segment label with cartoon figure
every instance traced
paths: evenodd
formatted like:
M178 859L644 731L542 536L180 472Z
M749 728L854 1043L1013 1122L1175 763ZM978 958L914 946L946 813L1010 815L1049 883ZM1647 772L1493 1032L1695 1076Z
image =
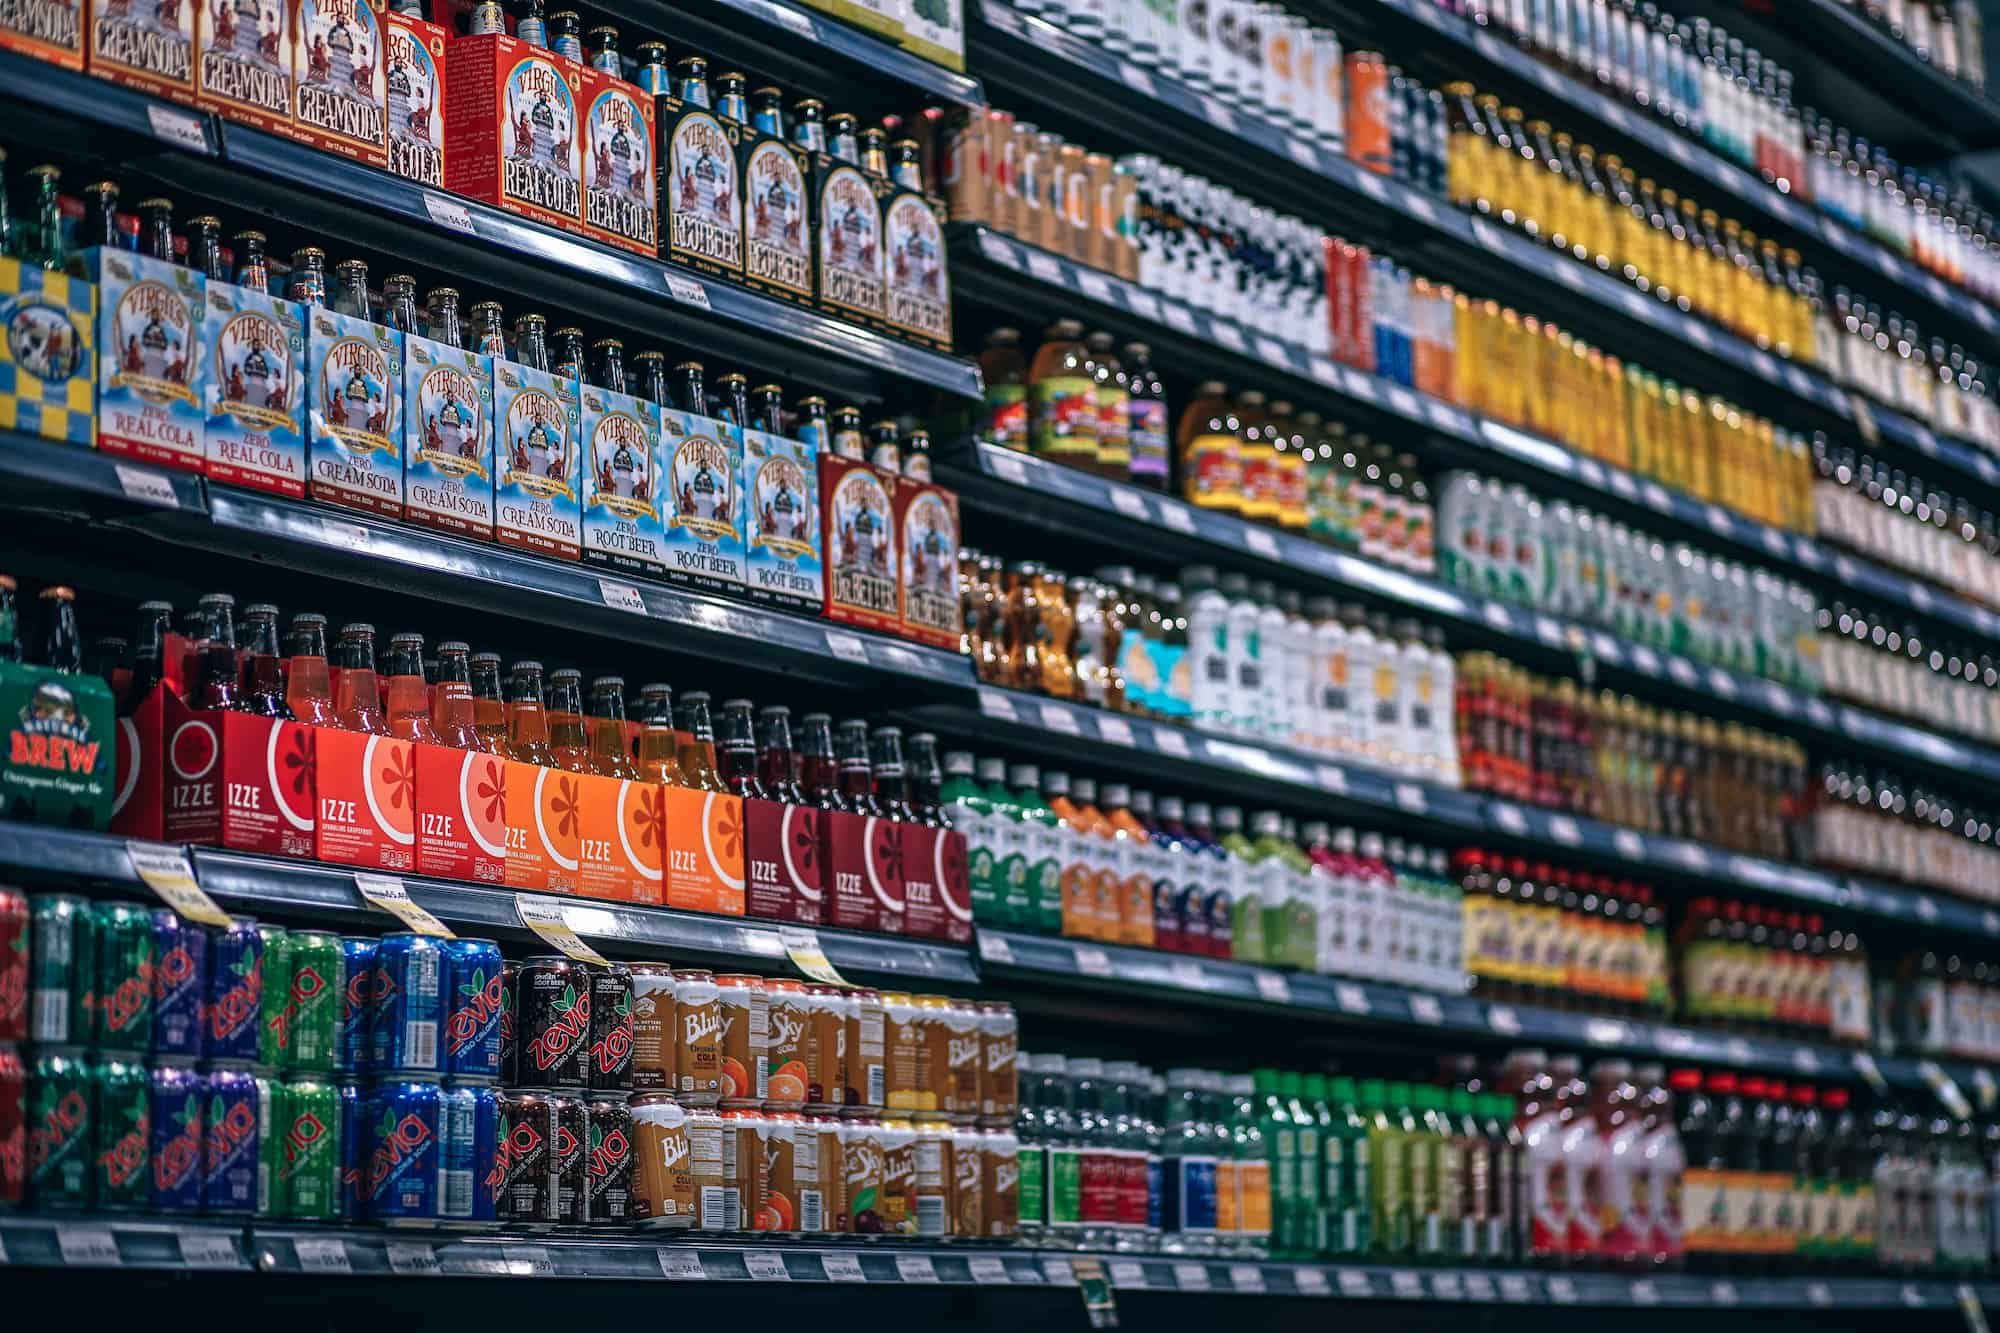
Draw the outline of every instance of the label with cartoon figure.
M657 191L654 166L654 110L652 100L631 84L594 70L584 120L584 226L597 239L649 256L657 255Z
M205 473L212 479L297 497L304 495L306 479L304 422L306 333L302 306L230 283L207 283Z
M582 543L585 558L642 573L664 573L666 562L660 495L659 408L643 400L587 384L581 387L581 434L584 476Z
M826 173L820 184L817 216L819 292L821 303L838 312L879 319L885 314L881 205L871 182L858 168L843 164Z
M950 293L940 217L928 200L915 193L902 193L890 200L884 234L886 250L886 314L889 323L900 332L916 340L948 350L951 343Z
M308 312L307 355L307 425L310 492L317 499L398 517L404 513L402 442L402 334L366 320L314 306Z
M959 524L956 500L951 493L929 485L899 484L897 499L900 559L901 626L906 636L946 648L957 648L961 632L961 612L957 583Z
M88 64L91 72L104 79L191 102L195 91L194 56L197 0L102 0L90 7L91 15Z
M807 225L807 191L804 164L796 149L775 139L759 138L744 153L744 279L746 284L774 294L809 301L812 295L812 250Z
M444 73L440 63L445 57L446 33L443 28L394 10L388 16L385 84L387 100L388 166L395 173L435 187L444 185Z
M673 122L666 174L661 183L661 195L669 212L669 256L711 271L736 275L743 271L742 188L737 169L736 132L705 111L691 108Z
M380 14L368 0L298 0L294 34L295 130L307 142L379 165L387 161L386 119L385 40Z
M858 461L823 455L819 460L824 513L825 613L830 617L893 632L898 627L897 556L894 507L888 481L872 467Z
M405 338L403 451L407 516L418 523L489 540L494 535L493 359L481 354L412 335Z
M818 610L823 600L823 589L816 459L813 449L802 442L754 430L744 431L742 492L745 498L746 546L746 586L750 596Z
M196 10L196 95L198 104L261 129L286 131L294 113L288 0L186 0Z
M576 382L503 360L495 360L493 377L497 467L495 533L498 542L575 560L581 555L578 444L579 406Z
M661 480L666 489L664 518L667 573L674 578L739 589L744 583L744 534L741 488L743 440L739 428L718 420L673 409L662 409L659 450Z
M200 393L202 373L201 338L205 310L205 279L193 270L145 256L101 247L86 252L79 267L98 284L99 412L99 448L194 471L202 468L204 415Z

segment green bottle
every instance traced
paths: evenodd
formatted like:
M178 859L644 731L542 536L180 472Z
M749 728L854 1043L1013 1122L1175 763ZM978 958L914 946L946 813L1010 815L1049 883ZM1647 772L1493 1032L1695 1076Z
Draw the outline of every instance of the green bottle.
M1343 1257L1359 1257L1372 1251L1374 1230L1371 1136L1371 1125L1360 1102L1356 1082L1350 1077L1333 1078L1328 1092L1334 1109L1331 1129L1322 1146L1326 1159L1327 1195L1335 1217L1328 1253Z
M1407 1084L1392 1085L1380 1080L1365 1080L1361 1086L1361 1102L1369 1123L1368 1140L1372 1165L1374 1228L1372 1254L1397 1260L1408 1256L1412 1249L1408 1193L1407 1138L1399 1103L1407 1096Z
M1327 1098L1327 1079L1322 1074L1305 1074L1300 1077L1298 1101L1305 1120L1301 1125L1301 1192L1311 1199L1311 1230L1306 1246L1310 1257L1319 1257L1329 1253L1335 1222L1335 1173L1329 1166L1329 1141L1333 1136L1334 1115Z
M1217 840L1231 858L1230 888L1231 902L1232 957L1239 961L1262 964L1268 957L1264 935L1264 903L1259 887L1261 857L1244 833L1242 810L1234 807L1220 807L1215 811Z
M995 812L989 795L978 782L973 754L963 751L946 752L943 762L946 779L940 794L952 827L965 837L968 889L974 922L982 926L1002 925L1001 909L1002 865L1004 856L1000 822L1006 817Z
M1316 961L1317 913L1312 900L1311 861L1297 845L1296 830L1287 831L1288 820L1272 811L1255 814L1252 825L1258 862L1257 881L1264 908L1264 936L1265 962L1310 971Z
M1062 828L1060 818L1039 795L1040 771L1034 764L1015 764L1007 771L1014 807L1019 810L1023 831L1026 898L1025 913L1018 925L1053 936L1062 932Z
M62 270L64 263L59 192L60 170L51 164L32 167L27 174L33 183L34 194L30 216L22 219L19 225L26 239L18 248L22 263L52 271Z
M1475 1111L1475 1094L1463 1089L1454 1089L1447 1093L1445 1115L1451 1142L1447 1152L1451 1174L1440 1169L1447 1218L1446 1247L1454 1261L1472 1263L1491 1261L1484 1249L1484 1229L1491 1213L1490 1156Z
M1292 1257L1295 1251L1298 1186L1298 1147L1295 1127L1288 1107L1278 1092L1279 1073L1270 1069L1253 1070L1253 1090L1256 1122L1270 1163L1272 1187L1272 1254L1277 1257Z
M1318 1164L1320 1159L1320 1127L1316 1115L1303 1098L1303 1077L1298 1072L1283 1072L1278 1077L1277 1091L1280 1104L1290 1118L1296 1141L1295 1190L1289 1251L1295 1258L1310 1258L1318 1252L1322 1213Z
M1414 1132L1411 1154L1411 1204L1417 1257L1439 1263L1447 1257L1447 1193L1453 1200L1452 1214L1455 1223L1456 1178L1456 1154L1450 1151L1451 1135L1444 1118L1445 1090L1421 1085L1411 1090L1409 1124Z
M1007 765L998 758L981 758L976 771L990 819L994 853L993 886L996 897L994 908L997 922L1011 928L1031 930L1037 928L1030 894L1030 863L1027 854L1028 828L1021 810L1007 784Z

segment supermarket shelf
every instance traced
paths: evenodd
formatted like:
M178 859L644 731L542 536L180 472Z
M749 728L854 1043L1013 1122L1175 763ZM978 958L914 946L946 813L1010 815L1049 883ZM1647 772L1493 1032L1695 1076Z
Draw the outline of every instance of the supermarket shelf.
M1741 556L1842 595L1857 594L1885 605L1906 608L1941 624L2000 641L2000 613L1807 537L1778 529L1573 451L1567 446L1469 412L1427 394L1310 354L1306 349L1160 295L1122 279L975 225L957 225L951 235L959 287L1015 309L1036 302L1070 313L1081 302L1149 342L1159 360L1265 384L1288 380L1292 393L1337 397L1385 418L1396 429L1421 431L1442 445L1449 460L1484 471L1499 471L1534 488L1557 487L1582 503L1620 512L1630 521L1662 536L1677 536L1709 548L1725 542ZM1138 513L1112 488L1122 513Z
M74 514L94 518L126 516L152 509L169 509L198 514L206 511L206 494L202 480L194 474L121 459L89 448L0 430L0 507L46 514Z
M11 108L29 93L64 112L72 138L101 149L99 130L129 128L142 114L184 127L188 139L164 130L154 136L186 153L134 166L157 170L177 194L196 193L227 207L252 209L303 229L344 238L444 272L476 278L535 302L701 347L711 355L861 398L879 400L911 385L960 397L979 396L977 366L663 262L620 251L283 138L217 122L24 57L0 52L0 98Z
M276 1276L365 1276L595 1279L691 1282L835 1282L879 1286L1074 1288L1076 1259L1095 1258L1116 1290L1385 1302L1732 1310L1895 1309L1945 1311L1956 1308L1963 1290L1988 1303L2000 1298L2000 1284L1865 1278L1758 1278L1737 1280L1666 1274L1650 1277L1508 1269L1334 1265L1151 1255L1083 1255L1021 1248L884 1243L755 1245L716 1240L656 1240L634 1231L606 1231L568 1236L458 1237L354 1228L308 1228L253 1224L246 1228L119 1216L63 1218L0 1216L0 1263L21 1268L103 1269L113 1267L242 1268Z

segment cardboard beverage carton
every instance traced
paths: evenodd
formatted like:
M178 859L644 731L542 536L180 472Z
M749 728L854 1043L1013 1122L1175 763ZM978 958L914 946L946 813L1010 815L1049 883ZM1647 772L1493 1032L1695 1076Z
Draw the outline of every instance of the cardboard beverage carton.
M0 341L0 428L88 446L96 439L94 338L97 324L97 286L66 273L48 271L0 256L0 324L9 335Z
M813 303L813 251L809 217L808 155L802 149L770 133L745 126L739 151L745 200L744 221L743 282L754 289L798 304Z
M72 70L82 70L85 63L84 3L80 0L16 0L0 8L0 49L38 58Z
M814 175L815 290L820 308L833 315L870 324L884 321L886 308L882 204L875 179L855 165L818 154Z
M666 490L664 501L666 572L671 579L726 591L740 591L745 585L744 561L745 549L741 491L743 434L734 424L674 409L660 409L660 475Z
M660 411L656 404L584 383L581 387L581 432L584 475L582 521L582 546L584 559L643 574L658 575L666 572L665 535L662 518L659 437Z
M915 824L900 825L901 869L904 883L905 933L915 936L964 941L971 935L971 915L964 835L958 831Z
M816 925L822 923L824 899L821 812L813 807L760 799L744 800L746 848L746 914L758 918Z
M412 743L391 737L319 726L312 740L317 808L313 855L318 859L373 870L414 871L416 836L415 764Z
M585 180L583 230L594 239L650 257L658 255L655 100L625 80L591 67L584 85L582 128L583 171Z
M493 357L410 334L405 336L402 451L406 514L412 522L485 540L494 538Z
M113 807L117 739L111 686L102 679L91 675L62 673L40 664L0 662L0 728L4 728L6 750L0 760L0 819L101 831L108 825Z
M119 821L126 835L219 846L241 851L301 857L316 856L318 793L316 743L319 728L232 710L203 710L190 707L173 683L164 680L121 727L122 739L137 742L138 758L132 769L132 784L147 795L127 806ZM160 824L147 831L151 799L159 800Z
M106 451L196 471L203 466L202 358L200 353L205 315L205 282L200 272L132 252L100 247L84 251L72 266L97 285L98 447Z
M660 136L660 205L666 215L667 255L702 271L738 280L743 276L743 186L739 172L738 149L744 127L716 115L712 110L669 93L655 96Z
M950 288L942 227L943 207L919 191L899 187L889 198L884 225L884 316L891 329L908 340L947 351L952 347Z
M745 586L749 597L816 613L823 608L824 592L817 458L812 448L802 442L756 430L744 430L742 494L744 498L746 538Z
M310 494L317 500L394 517L404 514L403 437L403 334L383 325L318 306L307 311L306 415Z
M895 529L899 539L899 629L905 638L947 649L957 649L962 635L961 605L957 583L959 519L956 495L943 487L899 477L894 499Z
M741 917L745 911L745 877L743 823L743 801L736 795L670 786L662 788L666 813L668 861L665 882L666 906Z
M576 815L579 775L514 760L506 760L503 801L506 826L505 886L541 892L574 893L577 889L579 847Z
M90 7L87 69L96 76L138 90L190 104L195 100L195 4L163 0L95 0Z
M496 755L432 744L414 744L416 819L415 871L419 874L474 883L501 884L506 880L507 828L504 803L507 761Z
M166 804L164 770L167 697L185 698L188 664L192 659L194 642L170 630L163 635L161 664L162 680L146 697L120 704L126 711L117 720L118 733L115 786L111 816L111 829L122 836L163 841ZM306 817L311 818L311 794L308 786L303 801Z
M581 554L579 491L579 403L577 382L496 358L493 377L496 462L495 535L497 542L575 561Z
M818 461L825 557L825 614L829 619L894 633L900 628L899 566L894 491L899 479L883 474L863 461L822 454Z
M498 208L562 228L579 228L583 219L579 104L587 70L572 60L500 33L458 38L452 42L448 64L445 179L447 188Z
M207 312L204 322L206 423L204 438L205 474L215 480L295 497L304 496L306 480L305 413L306 311L295 303L229 283L210 282L204 287Z
M888 819L825 810L821 813L823 874L825 879L824 922L830 925L863 930L902 931L904 911L904 886L901 862L900 824Z
M436 188L444 186L446 67L447 29L396 9L387 14L387 47L385 75L389 170Z
M593 774L578 775L580 790L578 805L578 893L584 896L628 902L658 904L664 902L664 881L660 839L635 841L627 832L660 790L658 784ZM663 814L663 804L655 804L655 814Z
M386 65L387 36L381 6L373 0L294 0L292 73L294 82L293 135L314 146L376 166L388 164Z
M261 130L290 133L294 114L292 15L289 0L185 0L195 11L195 95L198 106Z

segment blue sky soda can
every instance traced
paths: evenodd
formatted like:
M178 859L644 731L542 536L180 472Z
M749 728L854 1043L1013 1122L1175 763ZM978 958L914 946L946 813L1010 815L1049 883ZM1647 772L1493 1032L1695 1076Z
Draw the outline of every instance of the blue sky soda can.
M378 941L368 937L344 936L342 942L345 981L341 1004L341 1023L336 1055L336 1069L343 1074L359 1075L367 1070L371 1043L370 1023L377 962Z
M438 1037L443 1017L444 951L439 940L409 931L385 935L377 949L377 982L372 996L371 1069L379 1076L395 1073L438 1074L442 1066Z
M255 919L234 916L229 927L213 933L209 942L209 964L203 1006L206 1019L206 1057L211 1060L253 1063L259 1058L263 1010L262 999L264 942Z
M501 1074L501 1026L505 989L504 964L498 944L488 939L456 939L444 942L447 966L444 1010L445 1072L455 1077L497 1079Z
M338 1085L337 1143L338 1157L337 1186L338 1215L342 1221L357 1221L364 1217L363 1193L366 1155L362 1117L364 1099L358 1083L345 1078Z
M203 1076L203 1096L202 1211L211 1214L251 1214L256 1203L259 1130L259 1094L256 1077L249 1069L236 1066L215 1066Z
M202 1079L190 1063L176 1059L156 1059L149 1072L150 1211L192 1213L198 1210L201 1197L204 1141Z
M436 1077L390 1076L378 1080L369 1091L361 1112L364 1216L371 1221L394 1227L436 1226L439 1216L443 1094Z
M497 1220L494 1196L486 1184L495 1167L498 1126L499 1093L491 1083L457 1083L443 1090L440 1218L448 1227L469 1229L493 1226Z
M155 1058L200 1059L205 1049L202 1006L208 935L199 925L185 921L170 909L158 908L150 913L154 944L152 1024L150 1051Z

